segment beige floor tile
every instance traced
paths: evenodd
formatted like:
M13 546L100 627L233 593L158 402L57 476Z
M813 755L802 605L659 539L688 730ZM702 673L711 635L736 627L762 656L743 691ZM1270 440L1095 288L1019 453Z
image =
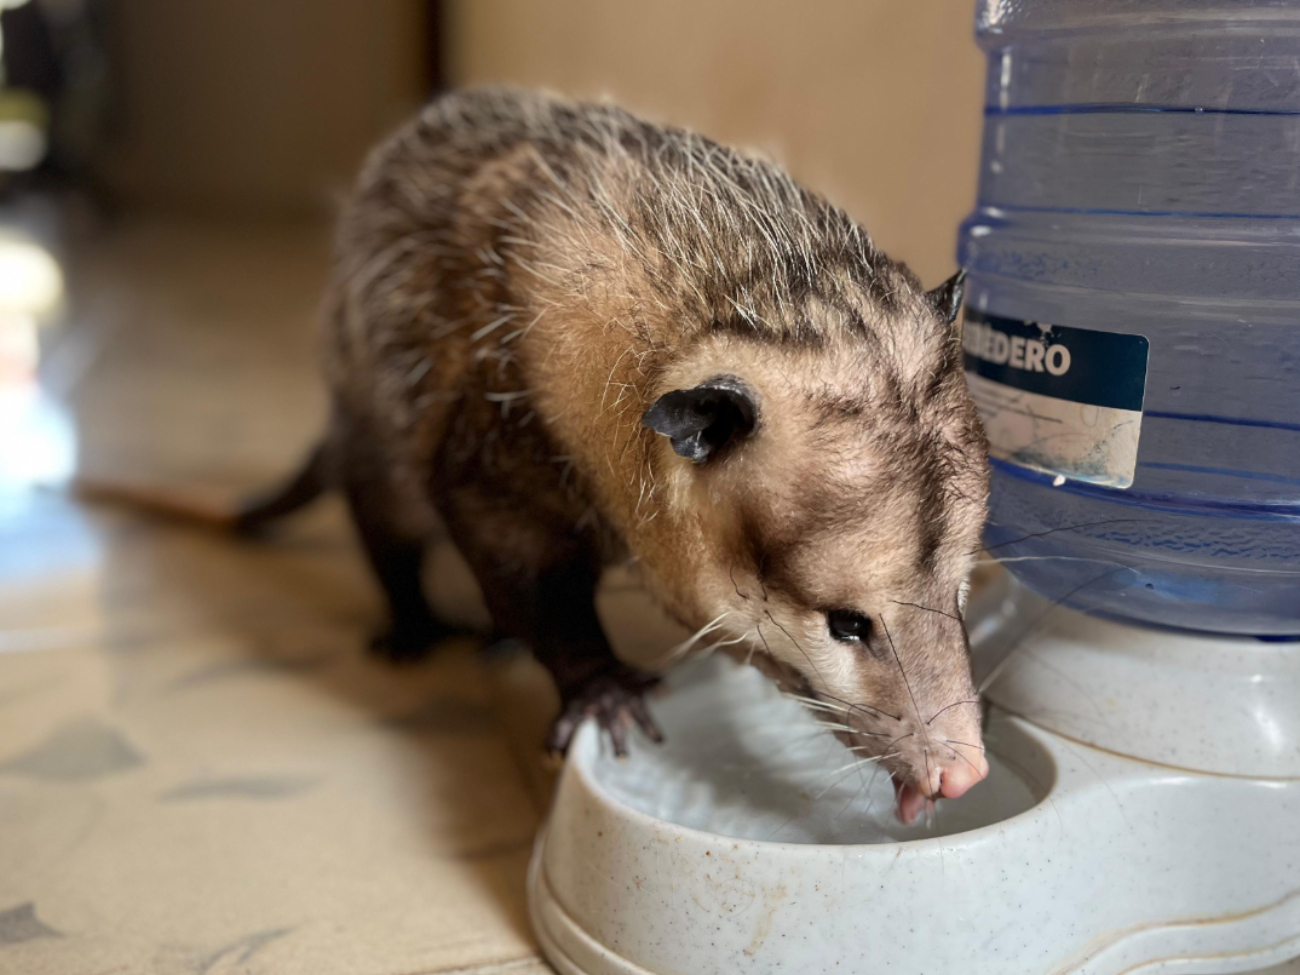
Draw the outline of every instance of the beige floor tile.
M104 972L386 975L449 971L525 975L542 971L525 917L523 874L548 787L538 775L537 742L553 705L545 680L519 661L483 662L468 640L447 647L426 665L397 669L367 660L361 650L380 608L337 502L327 503L268 542L245 542L107 507L78 505L60 493L10 481L0 491L0 647L0 972L88 975ZM51 382L73 407L81 463L93 476L199 486L225 498L287 470L321 423L323 398L315 380L313 316L326 261L320 228L208 228L155 224L126 228L73 263L69 322L48 341ZM465 619L482 615L472 585L453 570L436 598Z

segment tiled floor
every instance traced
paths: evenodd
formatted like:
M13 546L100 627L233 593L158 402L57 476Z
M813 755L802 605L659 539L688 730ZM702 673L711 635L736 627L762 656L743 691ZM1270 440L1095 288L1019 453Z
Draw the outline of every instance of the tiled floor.
M326 262L323 231L312 227L247 229L146 224L120 230L70 265L66 323L44 334L47 385L67 396L76 422L68 428L20 374L21 351L9 350L0 492L0 971L8 973L326 973L542 972L524 914L524 873L547 784L535 756L550 693L525 662L482 663L466 643L448 648L425 666L396 670L365 660L359 650L380 609L337 503L326 503L267 543L243 543L126 511L84 507L34 482L58 478L75 428L77 458L91 476L206 487L222 498L287 470L321 423L322 397L315 380L312 318ZM476 612L473 592L445 585L440 597L463 615Z
M18 975L415 975L432 972L542 974L525 916L523 871L551 783L537 751L553 700L547 682L527 659L482 661L464 641L421 666L393 671L359 652L380 608L336 501L325 503L265 543L247 543L126 511L76 504L56 484L74 460L93 478L201 489L220 501L272 480L292 465L322 422L323 398L316 382L313 315L327 261L323 228L227 227L148 222L122 227L70 258L63 324L42 330L44 388L71 407L71 422L26 374L44 302L29 252L0 242L0 972ZM605 599L616 642L639 658L673 644L677 633L616 585ZM474 591L447 552L441 552L436 597L445 612L470 620L481 613Z

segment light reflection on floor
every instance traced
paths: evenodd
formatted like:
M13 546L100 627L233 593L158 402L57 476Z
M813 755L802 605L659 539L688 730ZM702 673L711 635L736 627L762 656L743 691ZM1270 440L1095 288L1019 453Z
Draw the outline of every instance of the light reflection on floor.
M61 490L75 471L77 452L76 429L67 405L42 383L42 355L64 339L65 284L63 270L49 250L29 235L12 226L0 228L0 654L61 646L67 627L83 628L94 620L101 545L89 522Z
M181 532L152 531L138 513L77 501L65 487L71 475L113 482L209 490L220 500L271 482L290 466L323 424L324 404L316 374L315 310L328 264L327 231L314 223L249 227L180 219L129 217L109 222L70 203L39 199L0 207L0 659L94 643L116 628L137 626L136 615L160 627L207 613L214 599L154 583L159 545L169 553L184 552L200 576L209 570L209 560L192 553L213 541ZM369 596L363 577L356 594Z
M74 471L76 449L74 428L63 405L53 400L39 385L39 366L43 332L56 326L63 305L64 281L62 270L51 254L36 242L13 233L0 236L0 519L12 518L28 507L34 490L63 485Z
M43 391L38 378L42 330L53 327L61 310L64 288L62 271L50 253L37 243L15 236L0 237L0 518L36 486L60 484L70 476L75 459L75 436L65 411Z

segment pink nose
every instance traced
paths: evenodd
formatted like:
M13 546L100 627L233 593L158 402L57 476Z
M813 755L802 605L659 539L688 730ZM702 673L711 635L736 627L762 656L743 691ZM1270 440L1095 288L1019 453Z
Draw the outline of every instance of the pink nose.
M946 798L955 799L965 794L968 790L987 776L989 767L984 755L980 754L970 758L959 756L937 770L939 777L939 794Z
M913 823L919 814L938 798L954 799L963 795L988 775L989 767L984 755L971 747L962 747L962 753L952 753L947 761L940 764L934 764L929 760L929 777L909 781L895 780L898 818L905 824Z

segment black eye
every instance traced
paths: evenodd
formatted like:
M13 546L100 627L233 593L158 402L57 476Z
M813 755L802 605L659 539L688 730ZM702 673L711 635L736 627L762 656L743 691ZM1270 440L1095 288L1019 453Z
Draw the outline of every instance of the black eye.
M870 635L872 627L871 620L863 614L847 610L832 610L827 612L828 627L831 634L835 639L846 642L866 643Z

